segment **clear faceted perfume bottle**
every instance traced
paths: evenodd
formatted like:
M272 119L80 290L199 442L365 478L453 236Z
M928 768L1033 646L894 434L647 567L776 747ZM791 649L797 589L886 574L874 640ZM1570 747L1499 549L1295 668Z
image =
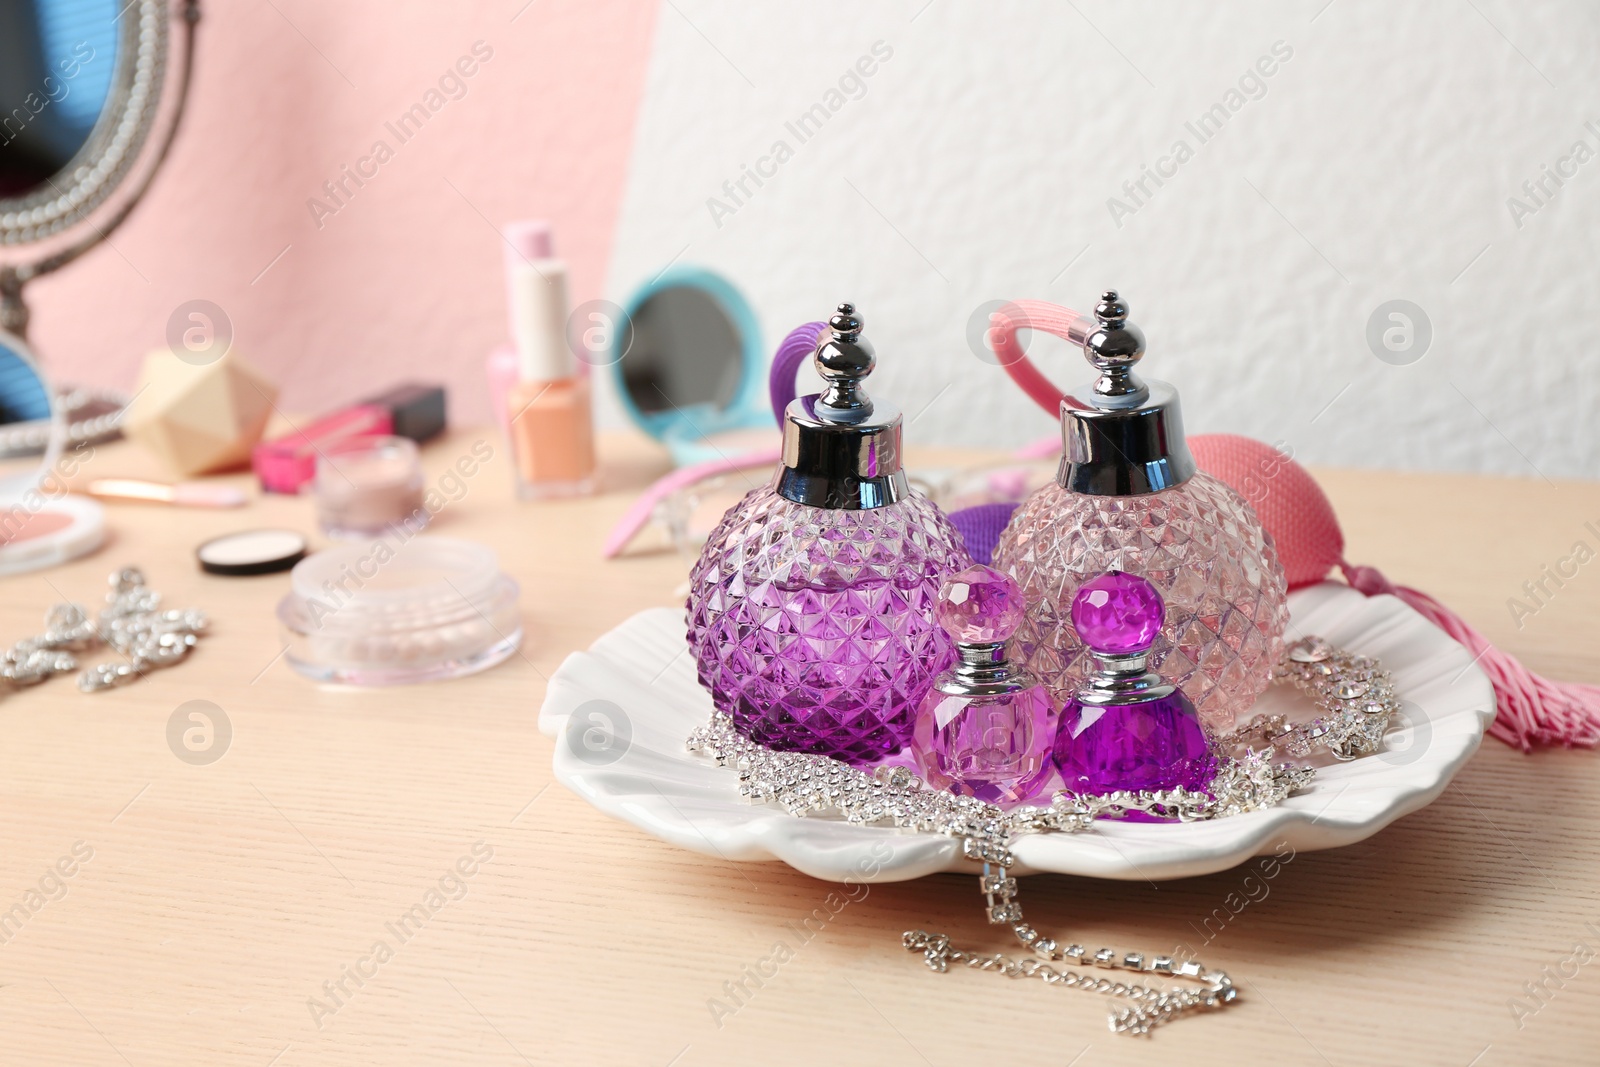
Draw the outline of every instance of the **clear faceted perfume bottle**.
M1128 308L1115 291L1106 291L1096 309L1096 320L1081 319L1070 335L1101 374L1091 386L1065 396L1061 405L1064 451L1056 482L1039 489L1017 509L994 552L994 565L1017 577L1030 607L1016 639L1023 662L1064 701L1085 681L1091 666L1068 616L1077 587L1109 569L1146 577L1165 600L1166 619L1149 652L1150 663L1191 699L1204 723L1227 730L1268 685L1288 619L1285 578L1274 546L1248 503L1221 480L1197 470L1184 437L1177 393L1167 382L1141 380L1132 369L1144 353L1144 335L1127 321Z
M828 390L794 400L785 413L782 463L772 484L752 491L727 513L709 537L693 570L687 608L688 637L702 683L743 734L768 747L824 754L858 764L897 753L910 742L915 711L934 679L952 661L951 643L932 617L942 578L971 564L958 535L938 507L910 489L901 466L901 415L892 405L867 398L860 385L876 362L853 305L841 304L819 344L814 362Z
M920 705L915 723L913 747L923 778L931 785L993 803L1009 805L1034 799L1050 778L1057 705L1046 687L1007 659L1006 645L1025 614L1021 589L1009 575L978 564L949 577L941 590L934 618L956 644L958 660L952 668L940 674Z
M1054 758L1066 790L1077 793L1104 794L1116 791L1166 790L1181 787L1199 792L1210 782L1216 764L1194 705L1181 691L1147 669L1149 652L1160 630L1165 612L1162 597L1148 580L1113 570L1080 586L1073 598L1070 615L1094 665L1088 678L1063 708L1054 744Z

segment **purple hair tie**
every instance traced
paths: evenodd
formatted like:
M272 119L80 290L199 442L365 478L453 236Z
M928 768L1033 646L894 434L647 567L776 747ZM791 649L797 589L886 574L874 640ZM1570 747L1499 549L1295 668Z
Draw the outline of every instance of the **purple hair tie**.
M775 353L769 377L769 392L773 413L779 427L782 429L785 411L796 395L795 375L803 362L814 354L819 336L828 323L817 321L806 323L790 331L785 337Z
M974 562L989 566L1002 533L1019 504L1014 502L997 502L970 507L950 512L948 518L963 540Z

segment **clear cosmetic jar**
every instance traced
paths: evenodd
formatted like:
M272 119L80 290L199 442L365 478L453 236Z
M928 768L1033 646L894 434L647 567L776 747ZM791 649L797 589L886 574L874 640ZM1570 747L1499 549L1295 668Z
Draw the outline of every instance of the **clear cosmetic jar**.
M297 672L319 681L366 686L393 685L457 677L496 666L518 648L522 637L517 582L500 572L496 554L486 546L464 540L426 536L408 536L403 531L367 543L341 545L304 558L291 572L291 591L277 606L289 663Z
M415 532L427 523L429 512L423 507L425 479L415 442L398 436L363 436L336 442L321 449L316 463L315 492L319 524L327 536L341 538L372 537L403 524Z

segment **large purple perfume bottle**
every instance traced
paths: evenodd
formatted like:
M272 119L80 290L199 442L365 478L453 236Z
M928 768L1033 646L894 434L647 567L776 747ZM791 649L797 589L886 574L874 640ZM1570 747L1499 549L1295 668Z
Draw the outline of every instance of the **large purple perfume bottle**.
M1113 570L1078 587L1071 608L1072 620L1095 665L1088 679L1063 709L1053 750L1065 789L1077 793L1101 794L1122 790L1204 789L1214 775L1215 761L1193 705L1181 691L1147 669L1147 658L1166 614L1163 599L1149 580Z
M1226 731L1269 684L1288 620L1285 576L1275 548L1248 502L1222 481L1197 469L1184 437L1178 394L1167 382L1141 380L1132 369L1145 353L1143 333L1127 322L1128 308L1115 291L1106 291L1091 320L1082 316L1067 332L1101 374L1094 383L1062 398L1063 456L1055 483L1040 488L1015 511L994 552L993 565L1014 575L1025 591L1030 610L1017 636L1018 656L1064 701L1094 669L1067 617L1079 585L1111 569L1142 575L1154 585L1168 604L1166 621L1148 654L1171 684L1183 687L1207 725Z
M892 405L867 398L860 385L876 362L853 305L841 304L821 339L814 360L828 390L793 400L784 416L783 461L771 485L750 491L713 530L693 570L687 607L689 644L697 660L699 679L742 734L768 747L828 755L855 763L871 762L900 751L910 742L915 711L934 679L953 659L949 640L933 619L941 579L971 563L958 535L938 507L910 489L901 466L901 414Z
M990 802L1009 805L1033 799L1054 771L1051 756L1057 705L1046 688L1007 660L1006 645L1025 614L1021 589L1009 575L978 564L949 577L942 587L934 618L956 644L958 663L940 675L918 709L914 732L914 749L923 778L931 785Z

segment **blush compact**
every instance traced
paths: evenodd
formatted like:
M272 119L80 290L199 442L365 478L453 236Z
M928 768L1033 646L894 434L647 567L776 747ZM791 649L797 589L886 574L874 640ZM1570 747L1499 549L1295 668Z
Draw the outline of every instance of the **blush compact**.
M64 563L93 552L105 541L104 508L91 499L69 495L67 483L81 464L78 453L64 450L68 427L56 391L45 379L28 347L13 335L0 331L0 454L9 460L0 472L0 575L21 574ZM39 454L37 434L16 431L47 425L43 454Z

